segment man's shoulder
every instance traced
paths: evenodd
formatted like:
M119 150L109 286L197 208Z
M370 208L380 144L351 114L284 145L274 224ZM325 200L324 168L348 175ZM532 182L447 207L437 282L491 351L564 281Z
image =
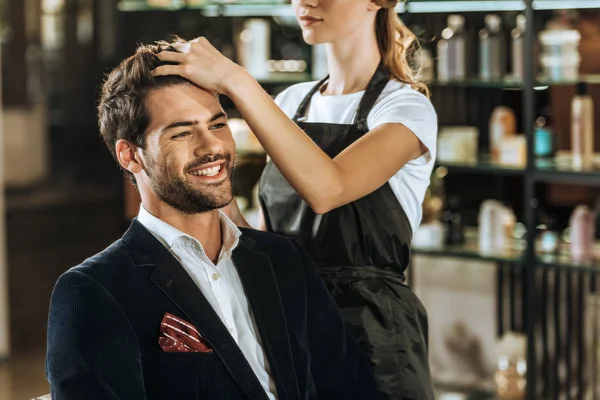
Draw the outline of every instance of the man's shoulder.
M253 241L256 247L266 247L268 248L274 245L278 245L286 247L286 249L291 249L295 247L295 241L286 236L282 235L249 228L239 227L240 231L242 232L242 236Z
M278 234L266 232L258 230L246 228L240 228L242 233L242 237L253 242L253 249L266 254L272 257L283 257L290 261L296 260L300 261L301 257L299 250L300 246L296 241L286 236Z
M64 274L73 273L83 273L97 280L102 280L102 278L113 275L124 267L133 262L131 254L126 244L122 239L118 239L103 250L96 254L86 259L79 264L70 268Z

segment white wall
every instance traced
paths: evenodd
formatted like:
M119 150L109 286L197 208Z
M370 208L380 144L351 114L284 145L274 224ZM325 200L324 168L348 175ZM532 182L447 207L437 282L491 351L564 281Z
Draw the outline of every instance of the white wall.
M47 118L46 105L42 103L37 103L28 108L2 109L2 124L3 132L2 136L3 150L3 181L5 187L27 187L37 183L45 178L48 172L48 151Z

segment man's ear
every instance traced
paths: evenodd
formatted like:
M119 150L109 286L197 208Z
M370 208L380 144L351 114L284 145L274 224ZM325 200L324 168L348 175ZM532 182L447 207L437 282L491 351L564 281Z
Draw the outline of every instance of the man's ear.
M137 153L137 147L131 143L123 139L117 141L115 146L116 154L119 164L126 170L134 174L139 173L143 170L143 165L142 165Z

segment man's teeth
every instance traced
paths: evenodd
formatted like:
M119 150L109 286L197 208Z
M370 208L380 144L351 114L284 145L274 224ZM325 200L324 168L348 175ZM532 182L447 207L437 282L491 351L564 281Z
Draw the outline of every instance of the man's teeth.
M192 175L201 176L209 176L209 177L217 175L220 171L221 169L221 165L220 165L200 170L198 170L191 172Z

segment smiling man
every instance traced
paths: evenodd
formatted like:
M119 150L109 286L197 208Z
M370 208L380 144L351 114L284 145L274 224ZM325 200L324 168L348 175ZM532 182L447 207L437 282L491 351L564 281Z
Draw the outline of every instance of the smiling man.
M47 374L54 399L158 399L263 400L272 399L379 399L374 379L306 252L288 238L237 227L219 209L232 202L232 176L235 160L235 144L217 96L175 76L153 78L151 72L160 62L155 54L171 48L167 43L141 47L111 73L103 86L98 115L101 134L117 162L137 186L143 202L138 215L125 235L110 247L60 276L52 295L48 329Z

